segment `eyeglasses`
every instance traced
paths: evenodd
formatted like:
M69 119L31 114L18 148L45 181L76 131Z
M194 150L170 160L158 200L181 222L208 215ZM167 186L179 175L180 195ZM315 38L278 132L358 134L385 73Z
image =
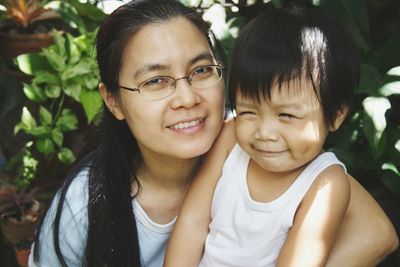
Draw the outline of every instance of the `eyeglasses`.
M140 93L144 97L149 100L159 100L167 97L175 91L177 82L178 81L183 79L187 80L191 87L195 89L204 89L209 88L218 83L222 76L222 72L225 68L219 64L217 65L208 65L197 67L191 72L189 76L178 78L176 79L172 77L168 76L159 76L153 77L141 83L135 88L131 88L119 85L119 87L126 90L133 91Z

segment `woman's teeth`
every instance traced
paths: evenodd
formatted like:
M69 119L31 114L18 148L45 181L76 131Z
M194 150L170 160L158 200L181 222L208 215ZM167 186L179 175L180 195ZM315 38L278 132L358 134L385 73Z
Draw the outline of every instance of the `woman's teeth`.
M191 127L198 125L202 122L202 119L197 119L199 120L196 120L188 122L182 122L174 125L169 128L173 129L183 129Z

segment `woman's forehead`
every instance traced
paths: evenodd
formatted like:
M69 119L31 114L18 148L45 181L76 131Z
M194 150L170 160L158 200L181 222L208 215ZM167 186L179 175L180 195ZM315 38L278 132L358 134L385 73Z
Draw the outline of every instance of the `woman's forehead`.
M152 66L164 66L169 68L177 64L190 64L197 59L212 58L212 52L210 48L206 37L195 25L185 18L177 17L168 20L164 22L154 23L145 26L140 30L128 41L122 56L122 65L132 65L136 66L135 71Z

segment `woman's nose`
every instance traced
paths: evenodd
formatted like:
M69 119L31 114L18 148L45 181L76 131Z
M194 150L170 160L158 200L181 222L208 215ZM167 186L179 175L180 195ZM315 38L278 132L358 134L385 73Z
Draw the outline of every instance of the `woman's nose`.
M172 95L173 99L171 101L171 106L174 110L175 109L182 107L186 108L190 108L200 102L200 97L196 91L195 90L197 89L192 88L188 80L186 79L180 79L178 80L177 80L175 85L176 87L174 92Z

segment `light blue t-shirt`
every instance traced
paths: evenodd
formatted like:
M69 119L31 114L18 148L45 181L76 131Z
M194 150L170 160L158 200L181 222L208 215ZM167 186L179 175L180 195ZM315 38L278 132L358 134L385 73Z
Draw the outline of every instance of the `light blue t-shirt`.
M67 192L64 206L60 221L60 236L59 238L61 251L67 264L71 267L83 265L84 252L87 239L88 219L88 176L89 172L87 168L78 174L71 184ZM177 218L167 224L157 224L150 219L138 202L134 199L132 204L137 224L140 251L143 267L162 267L165 254L166 246L168 239ZM32 247L31 254L29 258L29 266L32 267L38 266L43 267L54 267L61 266L54 249L52 223L54 219L59 197L58 192L48 211L42 226L40 238L40 262L36 265L33 261L34 244Z

